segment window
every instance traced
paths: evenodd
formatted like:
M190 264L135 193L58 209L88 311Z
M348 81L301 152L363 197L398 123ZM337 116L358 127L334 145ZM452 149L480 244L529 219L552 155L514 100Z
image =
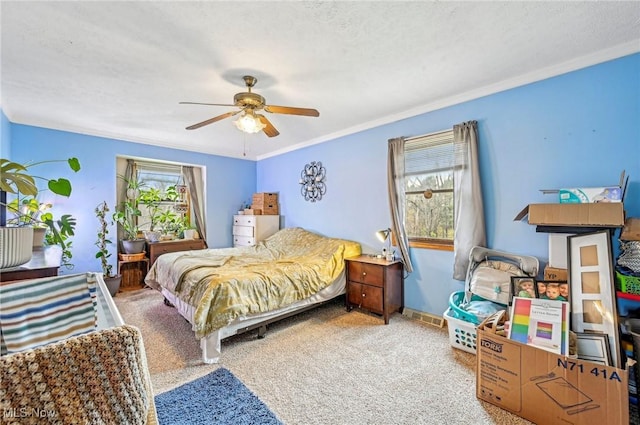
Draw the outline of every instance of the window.
M139 202L139 207L142 215L138 219L139 228L143 231L152 230L160 230L164 233L171 232L179 232L189 223L190 209L189 200L183 178L181 165L136 161L136 178L140 185Z
M411 246L446 249L452 249L454 237L454 155L453 130L441 132L406 140L404 149L405 159L405 229Z

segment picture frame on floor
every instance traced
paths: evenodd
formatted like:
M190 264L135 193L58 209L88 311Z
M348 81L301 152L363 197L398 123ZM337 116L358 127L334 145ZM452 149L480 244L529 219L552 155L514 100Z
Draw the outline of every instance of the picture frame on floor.
M579 359L593 362L609 366L611 366L611 354L608 335L604 334L586 333L576 333L577 339L577 354Z
M562 301L570 301L570 287L568 281L552 280L536 280L536 287L538 294L538 298L545 299L550 299Z
M535 278L528 276L511 276L510 289L509 305L511 306L513 303L513 297L534 298L538 298L538 292Z
M602 334L607 337L611 354L612 366L621 367L622 361L619 346L618 324L612 261L611 236L608 230L580 234L568 236L568 274L571 285L570 291L571 303L571 324L573 332Z

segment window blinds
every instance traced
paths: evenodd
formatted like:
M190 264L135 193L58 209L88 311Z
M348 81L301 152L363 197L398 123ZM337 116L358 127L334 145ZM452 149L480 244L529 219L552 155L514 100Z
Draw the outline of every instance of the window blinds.
M445 131L412 138L405 140L405 175L409 176L413 175L434 173L442 171L451 170L454 166L454 157L453 130Z

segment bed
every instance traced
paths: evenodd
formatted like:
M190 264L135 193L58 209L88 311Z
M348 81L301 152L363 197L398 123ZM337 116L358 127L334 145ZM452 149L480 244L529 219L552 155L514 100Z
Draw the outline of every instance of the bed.
M347 240L327 237L297 227L283 229L253 247L240 247L177 252L162 254L154 263L145 279L145 283L163 294L166 302L173 304L180 314L191 323L196 338L200 340L203 362L208 363L218 363L221 353L221 343L223 339L250 329L259 328L259 336L263 336L267 324L318 305L345 293L345 258L360 255L361 247L359 243Z

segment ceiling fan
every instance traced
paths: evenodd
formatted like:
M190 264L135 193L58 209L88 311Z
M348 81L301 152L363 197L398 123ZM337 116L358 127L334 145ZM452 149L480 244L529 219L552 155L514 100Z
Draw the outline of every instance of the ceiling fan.
M279 132L265 116L256 112L262 110L270 113L296 115L318 117L319 113L316 109L282 106L270 105L266 104L265 98L257 93L253 93L252 89L257 82L256 78L252 76L244 76L243 79L247 87L247 91L238 93L234 97L234 104L199 103L197 102L180 102L180 104L186 104L201 105L237 107L241 109L235 111L231 111L196 124L186 127L187 130L193 130L242 113L242 115L234 122L239 130L249 133L256 133L262 130L269 137L274 137L280 134Z

